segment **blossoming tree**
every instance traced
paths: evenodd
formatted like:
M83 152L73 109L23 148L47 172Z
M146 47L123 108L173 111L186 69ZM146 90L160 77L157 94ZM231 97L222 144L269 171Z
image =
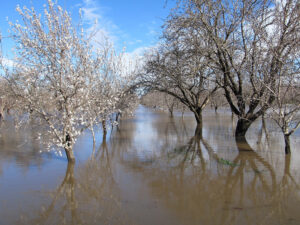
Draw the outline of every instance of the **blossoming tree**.
M50 143L64 150L69 162L75 162L73 148L77 138L85 129L89 128L93 129L96 121L101 121L102 112L110 113L114 110L113 103L115 97L112 91L108 91L110 82L106 72L109 70L109 61L114 59L107 54L108 50L101 49L96 52L90 42L91 38L87 38L82 26L73 26L70 15L58 5L54 4L51 0L48 0L48 4L45 7L43 16L39 15L33 8L29 9L25 7L17 9L23 21L22 25L18 23L10 23L12 35L16 43L16 55L14 60L15 64L13 69L5 75L18 102L18 108L22 115L30 113L32 118L46 126L49 135ZM104 90L100 88L107 88Z

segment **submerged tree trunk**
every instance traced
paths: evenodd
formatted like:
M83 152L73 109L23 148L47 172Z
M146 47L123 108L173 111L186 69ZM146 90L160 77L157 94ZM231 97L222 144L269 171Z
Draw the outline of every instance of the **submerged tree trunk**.
M290 175L290 170L291 156L290 155L286 155L285 158L285 165L284 174L286 175Z
M196 137L200 139L202 139L202 133L203 135L202 129L202 127L203 129L202 124L197 124L195 131L195 137Z
M103 136L103 139L106 139L107 131L106 125L106 121L104 120L102 120Z
M289 140L290 135L288 134L284 134L285 146L285 154L290 154L291 153L290 146L290 138Z
M215 113L217 113L218 109L218 106L215 106L214 109L215 109Z
M3 119L4 115L3 116L4 109L3 111L4 107L3 105L4 105L1 96L0 98L0 123Z
M173 109L169 109L170 117L173 118L174 117L173 113Z
M69 163L75 163L75 159L74 155L73 150L72 148L65 148L65 152L67 157L67 159Z
M265 113L263 113L262 118L262 129L265 133L265 135L268 145L269 143L269 136L266 124L265 117Z
M93 146L92 157L93 157L95 153L96 143L96 139L94 129L92 124L91 129L93 140Z
M91 126L91 130L93 141L93 146L95 146L96 142L95 132L94 129L93 125Z
M67 159L69 163L74 163L75 161L75 159L72 146L72 142L71 138L69 134L68 135L67 133L66 138L67 147L63 148L65 149L65 154L66 152Z
M115 122L118 122L119 120L119 118L121 114L122 113L118 112L116 114Z
M200 108L196 109L194 112L195 118L197 122L197 126L199 124L201 124L202 127L202 121L203 123L202 116L202 109Z
M238 136L238 137L236 136L235 138L237 147L239 152L249 151L253 151L253 150L247 141L245 137L246 136Z
M236 140L242 139L241 140L241 141L245 140L245 137L246 133L250 126L252 122L253 121L248 120L244 118L239 118L237 122L235 133Z
M195 136L203 138L202 137L202 128L203 124L202 115L202 111L200 108L195 111L197 112L194 112L194 113L196 120L197 124L195 132Z

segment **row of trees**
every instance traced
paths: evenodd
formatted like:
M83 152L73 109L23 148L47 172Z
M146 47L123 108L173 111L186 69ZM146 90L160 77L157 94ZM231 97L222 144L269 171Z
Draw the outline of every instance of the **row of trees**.
M176 98L172 96L162 92L156 91L152 91L147 93L141 98L141 104L142 104L148 107L161 110L166 111L169 113L170 117L174 117L174 111L180 111L183 117L185 110L186 112L186 106L183 104Z
M282 0L259 0L255 1L249 0L179 0L176 7L171 13L165 23L161 43L157 48L148 53L144 72L140 74L138 83L150 90L155 90L166 93L176 98L194 113L198 126L197 132L201 132L202 120L202 112L214 94L222 91L232 111L238 118L235 134L237 140L245 140L245 136L248 129L255 120L269 112L281 128L286 140L286 153L290 153L289 142L289 136L300 126L300 121L297 117L300 108L299 101L299 88L300 7L299 1L295 0L286 1Z
M187 110L187 106L184 104L177 98L164 92L157 91L155 90L151 90L153 91L146 92L141 98L141 104L145 105L145 106L169 112L171 118L172 117L173 117L175 111L177 111L181 112L182 117L183 117L186 110ZM221 89L218 89L210 98L209 103L210 101L210 105L215 111L217 113L219 108L222 107L227 107L228 105L224 95Z
M145 66L136 79L130 76L132 71L125 71L123 55L116 53L109 41L96 50L92 43L92 36L83 31L82 24L74 26L68 13L59 6L49 1L42 18L33 8L17 8L23 23L11 23L11 35L16 43L14 65L8 67L1 59L1 91L10 104L9 108L13 108L20 121L26 121L30 118L41 124L46 125L50 143L64 149L69 161L74 161L73 147L78 136L86 129L91 129L95 141L94 127L101 122L106 131L105 121L112 115L118 116L125 111L130 111L135 106L136 96L132 90L141 86L148 91L152 90L165 93L164 98L171 114L175 103L179 107L185 106L194 113L198 125L196 132L202 132L202 112L213 97L216 109L221 104L220 100L225 98L232 111L238 118L235 134L237 140L244 140L247 130L256 119L269 113L281 128L286 140L286 153L289 153L289 137L300 125L298 114L300 108L299 101L299 82L300 12L299 1L261 0L256 1L248 0L178 0L177 6L171 13L165 23L161 42L158 47L147 53ZM0 115L4 109L2 100Z
M115 52L109 41L96 50L92 42L92 37L85 32L82 25L73 26L69 13L49 0L42 17L33 9L16 7L22 19L22 24L16 23L11 23L11 36L16 43L15 48L16 54L13 67L5 65L2 59L2 76L1 85L6 87L5 91L6 95L13 96L14 102L13 111L19 122L30 119L47 128L47 139L50 140L49 147L53 145L65 150L66 155L69 162L75 162L73 147L79 135L86 129L91 129L95 141L94 126L102 122L105 129L105 121L112 115L127 110L135 105L128 102L136 98L135 94L128 90L132 79L128 75L124 76L124 62L123 55Z

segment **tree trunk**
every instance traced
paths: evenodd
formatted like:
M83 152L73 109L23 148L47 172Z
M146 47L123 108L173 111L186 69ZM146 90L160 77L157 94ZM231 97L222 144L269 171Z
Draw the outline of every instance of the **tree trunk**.
M94 129L92 124L91 129L93 140L93 146L92 157L93 157L95 153L96 143L96 139Z
M107 131L106 125L106 121L104 120L102 120L103 136L103 139L106 139Z
M118 111L116 114L115 122L118 122L120 114Z
M199 107L194 113L196 120L197 124L195 132L195 136L202 138L202 130L203 124L202 115L202 111Z
M102 140L102 144L100 145L106 145L106 134L103 134Z
M290 154L291 153L290 146L290 138L289 140L290 135L286 134L284 134L285 146L285 154Z
M72 142L71 138L69 134L68 135L67 133L66 138L67 147L65 147L65 151L67 158L68 162L70 163L74 163L75 161L75 159L72 146Z
M203 123L202 118L202 112L201 108L197 108L194 113L196 121L197 121L197 125L199 125L199 123L202 127L202 121Z
M106 122L105 120L102 120L103 136L106 136L107 133Z
M202 133L203 135L202 128L202 124L197 124L195 131L195 137L200 138L198 139L202 139Z
M74 171L75 163L68 163L68 165L66 173L65 178L62 185L64 189L66 200L68 203L68 207L70 210L71 220L71 224L77 224L75 223L79 221L76 220L76 215L77 203L75 193L75 180Z
M241 152L249 151L253 151L253 149L251 147L248 143L245 137L246 136L241 136L237 137L237 135L235 138L238 151Z
M67 182L65 183L70 184L73 186L75 181L74 173L74 169L75 165L74 163L69 163L71 164L68 164L64 180L63 182Z
M69 163L75 163L75 159L74 155L73 150L72 148L65 148L65 152L67 157L67 159Z
M173 114L173 109L169 109L170 117L173 118L174 117Z
M239 118L237 122L237 124L235 134L236 139L239 140L237 139L245 140L245 136L247 131L252 123L252 121L250 121L244 118Z
M290 175L290 167L291 159L291 155L286 155L285 158L285 165L284 174L286 175Z

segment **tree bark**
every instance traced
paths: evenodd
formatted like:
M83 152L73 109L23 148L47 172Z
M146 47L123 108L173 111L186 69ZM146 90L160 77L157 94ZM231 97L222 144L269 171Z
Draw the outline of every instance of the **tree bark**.
M291 153L290 146L290 138L289 140L290 135L286 134L284 134L285 146L285 154L287 154L287 155Z
M235 134L236 139L239 140L237 139L245 140L245 136L247 131L252 123L253 122L244 118L239 118L237 122Z
M93 146L92 157L93 157L95 153L96 143L96 139L94 129L92 124L91 129L93 140Z
M107 131L106 125L106 121L104 120L102 120L103 136L102 135L103 140L106 139Z
M202 115L202 111L199 107L198 109L194 111L194 113L197 124L195 132L195 136L202 138L202 130L203 124Z
M290 175L290 170L291 156L290 155L286 155L285 158L285 165L284 174L286 175Z
M68 162L71 163L75 163L75 159L73 151L71 138L69 134L68 135L67 133L66 138L67 147L65 147L65 151L67 158Z
M121 113L117 112L116 115L115 121L118 122L120 114Z
M68 163L75 163L75 159L74 155L73 150L72 148L65 148L65 152L67 157Z
M194 111L195 118L197 122L197 126L200 125L202 126L202 121L203 123L202 116L202 112L201 108L199 108Z
M169 109L170 117L173 118L174 117L173 113L173 109Z
M202 124L197 124L195 131L195 137L200 138L198 139L202 139L203 135L202 137L203 134L202 129L203 131L202 127L203 129Z
M102 120L103 136L106 136L107 133L106 122L105 120Z
M250 152L253 151L253 150L249 144L248 143L245 137L246 136L241 136L237 137L237 135L235 138L237 147L239 152L243 152L248 151Z

